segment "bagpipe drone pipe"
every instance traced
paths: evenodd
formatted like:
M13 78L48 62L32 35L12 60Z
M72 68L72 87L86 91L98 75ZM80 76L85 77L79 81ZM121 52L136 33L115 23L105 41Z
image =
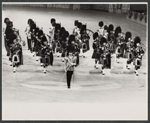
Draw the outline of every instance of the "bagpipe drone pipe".
M15 35L16 33L17 39L22 46L25 46L26 44L27 43L23 40L22 39L20 35L19 30L15 28L12 28L12 29L14 32Z

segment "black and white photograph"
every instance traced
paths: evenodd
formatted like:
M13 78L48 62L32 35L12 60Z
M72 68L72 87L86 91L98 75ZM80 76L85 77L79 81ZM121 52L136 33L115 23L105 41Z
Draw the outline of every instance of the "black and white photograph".
M148 2L132 2L128 3L124 2L68 2L2 2L2 32L1 36L2 62L2 120L49 120L136 120L148 120Z

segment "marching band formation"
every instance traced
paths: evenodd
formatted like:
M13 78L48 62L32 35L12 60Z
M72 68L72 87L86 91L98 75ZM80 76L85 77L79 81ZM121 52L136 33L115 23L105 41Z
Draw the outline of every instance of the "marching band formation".
M111 69L111 59L113 54L115 54L115 62L119 63L118 59L123 58L127 59L126 68L129 69L129 64L133 63L135 67L135 73L138 77L138 71L142 64L142 56L144 55L144 51L141 45L141 40L139 36L132 38L132 33L130 32L123 33L121 27L119 26L114 29L113 24L108 25L104 25L103 21L98 22L99 29L95 32L88 29L86 24L83 24L77 20L74 21L74 29L71 35L60 23L56 23L56 21L53 17L50 21L52 28L50 28L49 34L45 34L42 29L38 27L33 19L28 19L27 23L28 25L25 31L27 38L27 43L28 49L33 55L37 61L40 60L40 64L43 68L45 74L47 70L46 68L50 65L53 66L54 57L53 54L56 54L57 57L61 57L62 62L64 62L65 70L67 77L67 84L70 89L70 84L71 78L73 74L74 68L80 65L80 56L85 58L85 53L90 50L89 42L91 37L90 33L92 34L93 42L92 49L93 47L93 54L91 54L91 58L95 60L94 68L97 69L100 64L101 66L102 74L105 75L104 69ZM25 46L26 42L22 40L18 30L13 27L13 22L11 22L9 18L5 18L3 22L7 25L4 33L5 47L7 52L7 56L8 56L12 67L13 65L13 72L16 73L16 68L23 64L23 55L22 46Z

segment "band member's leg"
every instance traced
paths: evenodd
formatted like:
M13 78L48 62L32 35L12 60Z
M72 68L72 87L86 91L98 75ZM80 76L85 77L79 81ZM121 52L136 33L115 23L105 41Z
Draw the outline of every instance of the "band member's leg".
M67 71L67 85L69 89L70 87L71 80L73 72L73 71Z
M4 36L4 41L7 54L8 57L9 55L9 49L7 41L7 40Z
M111 54L108 54L106 58L107 60L107 68L111 69Z
M43 66L43 62L41 57L40 59L40 63L42 67Z
M28 50L30 50L29 41L28 36L27 38Z
M50 65L53 66L53 61L54 57L53 59L53 53L51 51L50 56Z
M104 62L106 61L103 61L102 68L101 67L102 71L102 75L105 75L104 69L105 67Z
M45 64L43 65L44 73L46 73L46 68Z
M15 74L16 70L16 66L17 65L13 64L13 71Z
M94 68L98 69L97 62L98 64L98 59L95 59L95 63Z
M135 60L136 64L135 62L135 73L137 77L138 75L138 69L140 69L141 64L141 60Z

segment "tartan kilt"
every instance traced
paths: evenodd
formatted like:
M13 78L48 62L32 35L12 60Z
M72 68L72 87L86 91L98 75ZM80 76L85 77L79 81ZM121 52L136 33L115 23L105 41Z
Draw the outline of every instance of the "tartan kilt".
M46 66L50 65L50 56L48 55L44 56L42 56L41 60L42 58L42 63Z
M109 69L111 69L111 55L109 53L107 56L106 54L105 60L101 55L99 62L99 64L102 64L104 68Z
M99 59L100 58L100 54L98 53L96 52L98 51L94 51L92 57L92 59Z

